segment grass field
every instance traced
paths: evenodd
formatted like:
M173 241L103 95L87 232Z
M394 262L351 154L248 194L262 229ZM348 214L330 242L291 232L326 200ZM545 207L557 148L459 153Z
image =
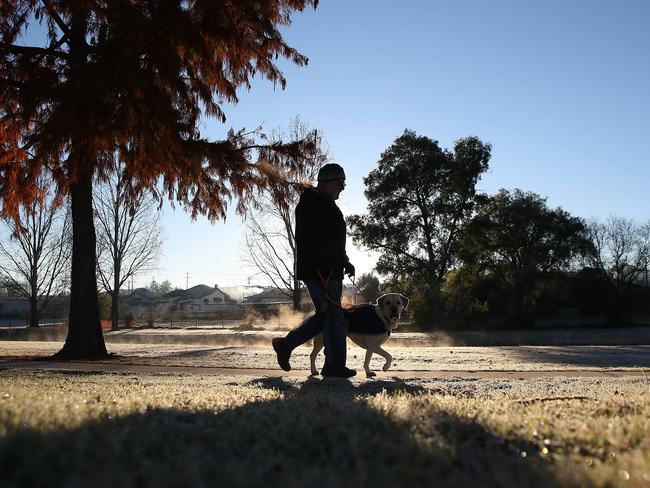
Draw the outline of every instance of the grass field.
M650 486L650 385L646 379L571 379L553 378L534 380L395 380L355 381L290 378L111 374L5 370L0 373L0 486L355 486L526 486Z

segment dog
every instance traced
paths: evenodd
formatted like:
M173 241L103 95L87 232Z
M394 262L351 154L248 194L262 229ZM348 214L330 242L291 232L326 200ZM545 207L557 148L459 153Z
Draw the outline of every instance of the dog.
M403 310L407 308L409 299L403 295L396 293L388 293L379 297L376 303L357 306L350 310L343 310L347 329L347 335L354 344L366 350L364 365L367 378L373 377L377 374L370 370L370 361L374 352L386 359L382 371L389 371L393 357L381 347L389 338L392 330L396 329ZM322 332L313 339L313 349L310 355L311 374L316 377L319 373L315 363L317 356L324 346Z

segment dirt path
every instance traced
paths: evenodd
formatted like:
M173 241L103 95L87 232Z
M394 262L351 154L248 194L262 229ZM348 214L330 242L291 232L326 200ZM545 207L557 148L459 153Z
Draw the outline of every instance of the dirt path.
M171 366L132 364L101 362L71 362L49 361L19 360L0 360L0 372L18 369L97 372L129 374L154 374L161 373L165 374L204 375L242 375L280 377L286 376L299 377L305 377L309 376L309 371L300 369L287 372L277 369L249 368ZM611 378L630 377L648 377L644 370L579 370L534 371L472 371L442 370L410 371L400 370L385 372L377 371L377 378L431 378L502 379L528 379L544 377L607 377ZM364 371L357 371L360 377L364 376Z
M650 346L562 346L452 347L392 347L388 349L394 359L390 373L432 371L466 372L473 371L515 372L532 371L542 372L553 371L650 371ZM143 365L157 367L170 367L242 369L278 371L275 353L270 346L222 346L174 344L110 344L109 351L117 355L111 359L110 364ZM0 359L17 359L24 357L46 360L61 348L62 343L52 342L34 342L0 341ZM298 371L308 371L310 347L301 347L292 352L291 366ZM362 371L365 351L351 346L348 350L348 366ZM383 358L374 355L370 368L379 373L384 363ZM316 363L317 367L322 367L324 358L321 352Z

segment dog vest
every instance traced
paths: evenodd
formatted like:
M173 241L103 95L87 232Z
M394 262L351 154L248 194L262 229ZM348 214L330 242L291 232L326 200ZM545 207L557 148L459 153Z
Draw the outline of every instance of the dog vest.
M368 304L356 306L352 311L344 310L344 317L348 323L348 331L351 333L374 334L384 334L387 332L385 323L378 315L375 310L374 306Z

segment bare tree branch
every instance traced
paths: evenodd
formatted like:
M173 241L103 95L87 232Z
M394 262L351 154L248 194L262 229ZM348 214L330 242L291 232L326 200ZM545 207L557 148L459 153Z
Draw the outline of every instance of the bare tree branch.
M650 259L650 223L640 224L630 219L612 216L607 219L604 223L597 221L590 222L589 227L590 236L595 250L594 254L590 257L591 265L600 271L617 291L619 300L623 301L633 286L637 284L643 274L647 273Z
M40 316L53 295L58 295L64 287L63 275L68 266L70 257L70 250L69 240L65 238L69 232L69 221L67 209L56 206L53 198L50 194L44 201L35 201L27 208L21 208L18 220L7 218L1 222L10 235L6 242L0 242L0 278L11 285L13 289L30 303L30 326L38 326ZM47 190L50 182L42 178L38 183Z
M256 269L284 294L292 299L295 309L300 308L301 285L295 274L296 254L294 227L294 213L300 194L296 188L315 179L318 169L328 158L328 153L321 135L297 117L290 124L288 135L279 130L272 136L278 140L288 139L292 141L303 140L308 137L315 137L318 153L306 166L302 173L287 173L284 179L294 184L280 188L269 187L259 200L259 209L249 211L247 215L245 240L246 252L243 260ZM287 191L292 191L287 196Z
M49 15L54 21L67 38L71 38L72 34L70 29L55 9L51 7L50 2L46 0L41 0L46 9Z
M0 49L5 50L17 55L26 55L33 56L37 55L42 56L51 56L63 59L68 59L68 53L49 48L44 48L28 46L23 46L11 44L4 42L0 42Z
M140 271L150 268L158 259L162 251L163 237L159 211L155 200L149 194L142 194L134 200L129 197L125 180L125 164L119 161L114 173L97 185L94 194L97 234L97 272L102 288L110 294L112 299L112 328L117 329L119 297L120 290L129 279Z

